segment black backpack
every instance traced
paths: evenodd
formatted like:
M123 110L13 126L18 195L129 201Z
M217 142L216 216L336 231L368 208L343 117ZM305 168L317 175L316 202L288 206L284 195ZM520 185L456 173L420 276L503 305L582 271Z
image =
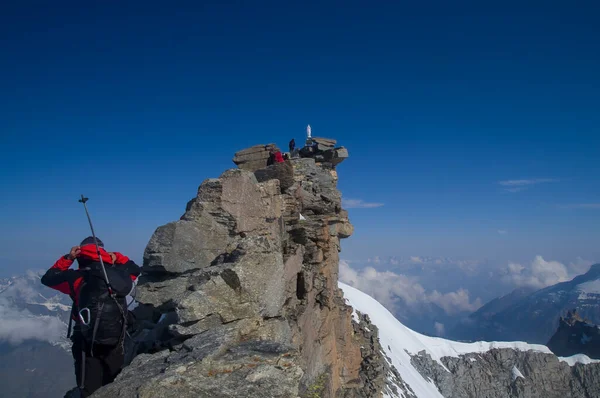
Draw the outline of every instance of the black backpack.
M100 263L91 263L85 269L81 269L83 273L83 281L80 289L75 316L77 322L78 330L91 348L96 344L115 346L122 342L127 328L127 309L126 296L132 291L133 283L129 275L118 267L106 265L106 273L112 289L112 296L110 293Z

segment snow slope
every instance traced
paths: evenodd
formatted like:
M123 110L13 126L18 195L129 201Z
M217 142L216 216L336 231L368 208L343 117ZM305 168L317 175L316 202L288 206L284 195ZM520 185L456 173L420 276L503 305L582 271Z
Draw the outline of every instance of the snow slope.
M524 378L523 374L522 374L516 366L513 366L512 371L512 380L515 381L518 377Z
M379 328L379 337L381 345L403 379L413 390L418 398L443 398L433 382L422 377L420 373L411 365L411 354L415 355L422 351L426 352L441 365L444 366L440 359L444 357L458 357L463 354L486 352L495 348L507 348L525 351L531 350L551 354L550 350L545 346L520 342L486 342L464 343L426 336L413 331L402 324L386 309L378 301L366 294L346 284L339 282L338 284L348 302L355 310L369 315L371 322ZM572 357L559 359L572 366L577 362L585 363L596 362L585 355L577 355Z

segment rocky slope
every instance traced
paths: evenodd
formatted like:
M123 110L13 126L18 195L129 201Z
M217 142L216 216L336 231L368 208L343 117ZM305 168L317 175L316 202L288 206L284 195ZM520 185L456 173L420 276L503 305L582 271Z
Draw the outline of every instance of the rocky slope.
M426 354L413 356L413 364L423 376L432 380L444 398L483 397L494 398L517 397L540 397L551 398L576 397L587 398L598 397L600 393L600 365L594 364L570 366L553 355L546 353L531 351L524 351L508 349L495 349L482 353L465 354L458 358L452 357L441 358L441 363L434 360Z
M344 148L334 148L335 141L315 139L316 144L295 159L266 167L270 146L259 145L237 153L234 161L240 168L226 171L218 178L205 180L179 220L157 228L144 254L143 276L138 286L137 298L141 305L135 310L139 323L135 335L135 357L115 382L98 391L95 397L180 397L184 396L239 397L378 397L383 392L388 365L383 359L374 331L351 321L352 309L344 303L343 296L337 286L340 239L350 236L353 230L346 212L342 208L335 167L349 155Z
M548 342L548 346L556 355L565 356L569 356L579 354L584 354L591 358L600 359L600 328L579 316L576 310L569 311L565 317L560 317L559 326L556 332Z

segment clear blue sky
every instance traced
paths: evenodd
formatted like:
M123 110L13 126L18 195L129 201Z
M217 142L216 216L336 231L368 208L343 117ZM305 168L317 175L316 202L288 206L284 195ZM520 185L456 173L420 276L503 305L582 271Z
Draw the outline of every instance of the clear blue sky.
M157 226L178 218L202 181L232 166L232 153L253 144L275 142L284 148L291 137L302 140L306 124L311 123L315 135L335 138L350 151L351 158L339 167L340 187L345 198L384 204L379 207L349 209L357 233L343 245L343 258L359 259L377 255L427 255L524 261L536 255L567 262L578 256L600 261L600 7L597 2L524 2L491 6L484 2L368 2L360 1L304 2L152 2L16 2L4 3L0 11L0 186L0 258L4 275L28 268L45 268L89 232L78 196L86 193L99 236L112 248L140 260L146 243Z

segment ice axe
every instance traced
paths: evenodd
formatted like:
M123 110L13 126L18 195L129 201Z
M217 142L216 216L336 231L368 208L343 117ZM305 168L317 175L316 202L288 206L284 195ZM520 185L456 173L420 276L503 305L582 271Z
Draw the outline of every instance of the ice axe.
M113 295L112 289L105 267L100 251L100 250L91 219L86 203L89 199L82 194L80 199L77 201L83 204L88 220L91 230L92 234L95 244L97 253L108 289L110 295Z

